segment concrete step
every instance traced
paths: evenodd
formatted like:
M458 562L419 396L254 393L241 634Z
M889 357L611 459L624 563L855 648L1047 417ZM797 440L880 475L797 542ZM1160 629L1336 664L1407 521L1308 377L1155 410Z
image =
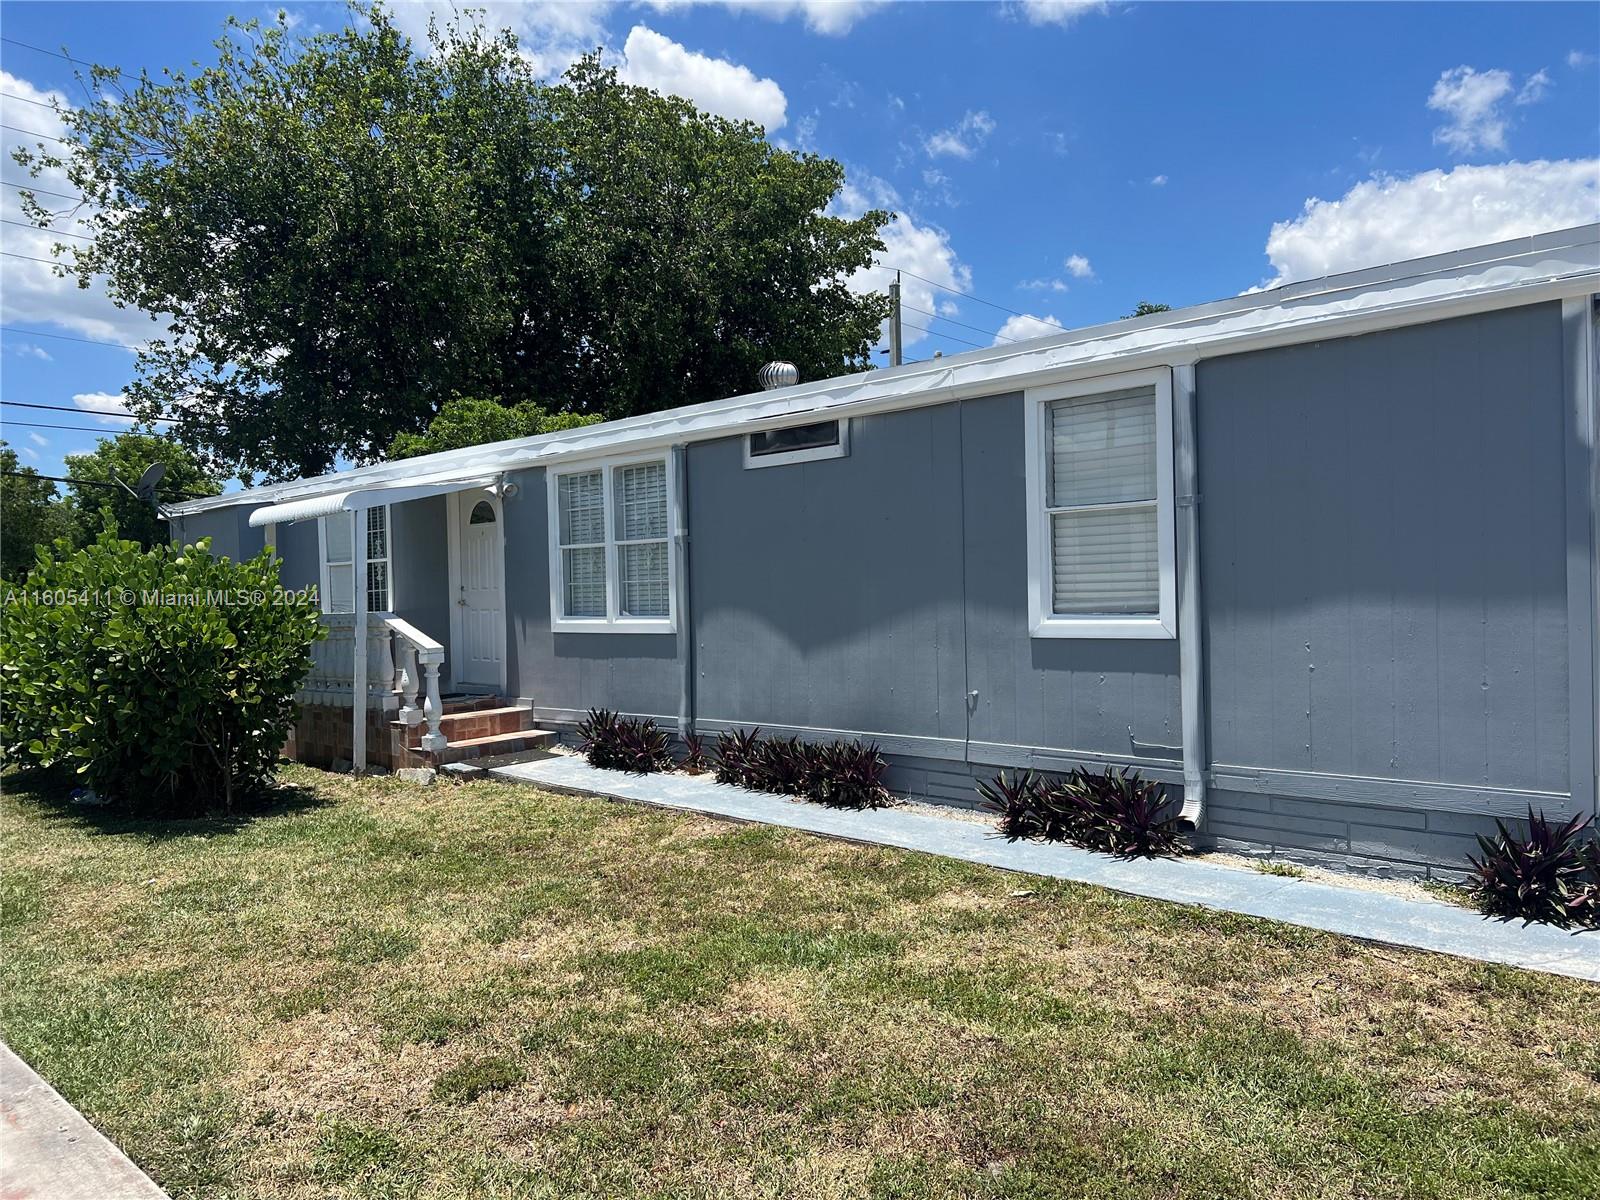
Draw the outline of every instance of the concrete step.
M555 742L558 736L553 730L524 729L453 741L434 755L436 765L510 755L541 750Z

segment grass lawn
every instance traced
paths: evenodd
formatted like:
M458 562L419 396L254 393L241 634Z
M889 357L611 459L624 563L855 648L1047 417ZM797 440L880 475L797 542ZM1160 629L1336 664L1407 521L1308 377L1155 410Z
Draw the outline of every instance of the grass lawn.
M1600 1196L1600 987L1411 952L911 854L487 783L429 789L287 768L284 805L250 820L128 823L67 807L28 775L5 779L0 1034L175 1196L215 1198L696 1196L911 1197L1585 1197Z

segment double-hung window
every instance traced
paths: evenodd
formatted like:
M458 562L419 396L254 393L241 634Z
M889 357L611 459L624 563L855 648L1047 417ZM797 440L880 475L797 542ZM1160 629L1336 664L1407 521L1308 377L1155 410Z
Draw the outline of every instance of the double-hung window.
M1032 634L1043 637L1170 638L1176 634L1172 494L1171 371L1162 369L1033 389L1027 393L1027 491L1029 503L1030 621Z
M321 594L323 611L329 613L350 613L354 611L354 538L360 513L340 512L319 519L319 541L321 557ZM389 507L385 505L366 509L366 552L365 581L368 612L392 612L392 601L389 542Z
M673 498L670 461L660 456L589 464L549 472L552 628L557 630L607 632L672 632L675 620L673 597L674 569L670 541Z

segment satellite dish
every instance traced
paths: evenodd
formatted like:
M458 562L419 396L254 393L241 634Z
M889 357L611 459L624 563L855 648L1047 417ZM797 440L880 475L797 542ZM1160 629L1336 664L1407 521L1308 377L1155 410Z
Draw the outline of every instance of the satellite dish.
M160 462L154 462L147 467L140 477L135 488L136 494L142 499L149 501L154 501L156 488L166 472L166 465Z

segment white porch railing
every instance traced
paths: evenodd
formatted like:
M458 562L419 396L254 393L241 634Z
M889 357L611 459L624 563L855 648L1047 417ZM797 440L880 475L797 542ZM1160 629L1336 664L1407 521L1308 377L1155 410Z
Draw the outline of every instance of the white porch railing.
M409 727L427 723L419 744L425 750L436 751L448 745L438 720L443 714L438 677L444 660L444 646L390 613L369 613L367 625L365 664L365 708L397 713L397 718ZM356 645L356 615L345 613L321 615L328 636L312 646L313 665L297 696L301 702L351 707L355 705Z

